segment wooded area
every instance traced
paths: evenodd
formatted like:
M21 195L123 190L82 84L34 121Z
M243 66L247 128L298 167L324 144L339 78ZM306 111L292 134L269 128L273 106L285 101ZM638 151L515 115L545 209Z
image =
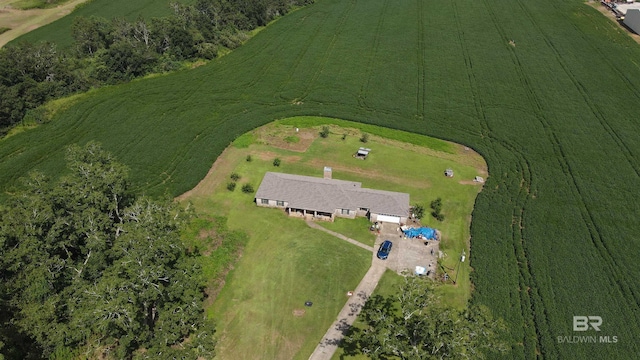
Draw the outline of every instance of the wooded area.
M111 20L99 17L76 17L71 30L74 40L74 49L65 52L52 43L20 43L0 49L0 136L4 135L14 125L21 122L38 123L46 120L40 111L31 111L48 100L108 84L120 83L151 73L160 73L179 69L185 60L212 59L218 56L223 49L234 49L249 37L248 32L288 12L294 7L308 4L313 0L255 0L240 2L221 0L198 0L195 5L171 4L174 16L147 20L140 17L132 22L119 18Z
M191 216L189 212L169 200L158 201L136 196L128 190L127 169L96 143L89 143L85 147L71 146L68 150L67 159L69 174L52 185L43 175L32 173L24 182L24 188L15 191L0 213L0 351L10 359L71 358L83 353L90 358L167 358L204 356L210 358L213 354L213 325L205 319L203 304L205 283L195 255L186 251L180 240L180 230Z

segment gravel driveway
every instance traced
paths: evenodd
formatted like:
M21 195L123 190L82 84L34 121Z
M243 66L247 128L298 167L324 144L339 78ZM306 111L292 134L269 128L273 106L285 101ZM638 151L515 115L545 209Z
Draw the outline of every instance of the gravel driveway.
M430 276L434 277L437 264L437 257L439 250L439 242L430 240L426 246L424 240L412 239L404 239L398 225L390 223L382 223L380 233L377 237L375 244L373 256L375 260L377 250L384 240L389 240L393 242L393 247L388 258L385 262L386 267L400 273L405 270L413 274L416 266L421 266L431 271Z

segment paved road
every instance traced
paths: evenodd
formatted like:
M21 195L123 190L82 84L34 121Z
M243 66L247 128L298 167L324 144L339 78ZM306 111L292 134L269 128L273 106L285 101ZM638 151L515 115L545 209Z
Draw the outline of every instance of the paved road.
M373 292L386 269L385 265L382 260L374 259L372 265L359 284L354 292L354 295L350 298L342 309L337 318L325 334L323 338L309 358L309 360L327 360L331 359L337 348L345 333L353 323L368 298Z

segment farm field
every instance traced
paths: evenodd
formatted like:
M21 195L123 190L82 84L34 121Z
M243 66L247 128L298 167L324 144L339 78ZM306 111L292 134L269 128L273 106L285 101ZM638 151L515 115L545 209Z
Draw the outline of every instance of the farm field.
M427 214L421 223L438 229L443 233L440 248L447 256L441 262L446 268L454 268L458 255L464 247L468 252L469 216L481 185L465 181L481 174L486 176L486 166L478 154L436 139L421 138L452 151L452 154L372 135L366 145L373 150L366 160L353 159L352 155L360 145L360 131L348 127L349 123L333 119L297 117L268 124L245 135L224 151L206 177L193 189L178 199L194 204L197 212L204 218L224 216L230 229L246 232L250 238L239 260L218 297L207 311L216 321L220 340L217 352L221 359L307 359L346 301L346 292L355 289L371 264L372 253L307 226L302 219L288 217L282 210L257 207L253 200L254 192L246 194L240 190L247 183L257 190L265 173L271 171L322 177L324 166L332 166L334 179L361 181L363 187L410 193L412 203L424 204L438 197L442 198L446 220L440 223ZM316 223L362 241L371 240L368 245L374 245L367 218L358 218ZM459 269L457 286L449 283L441 287L450 306L463 308L470 297L469 268L467 262ZM327 121L332 122L330 135L326 138L319 137L322 124ZM232 172L240 176L233 192L227 189ZM458 178L446 178L442 171L449 167L455 169ZM402 138L403 133L380 129L393 138ZM281 166L273 167L274 158L281 158ZM310 309L303 306L307 299L315 304Z
M135 20L139 15L145 18L160 17L170 15L172 11L169 5L170 0L137 0L133 1L121 0L95 0L83 1L75 0L63 5L69 8L65 13L67 15L56 20L47 25L33 29L12 41L28 41L32 42L43 41L55 42L59 47L66 48L71 46L73 41L71 34L71 26L75 17L80 16L88 17L93 16L103 17L108 19L121 17L130 20ZM196 2L194 0L178 0L174 2L189 4ZM72 9L80 3L85 3L70 14L69 13ZM56 9L37 10L38 12L51 11ZM28 10L32 12L35 10Z
M40 9L22 10L9 7L17 2L10 0L0 0L0 29L8 29L5 31L0 31L0 47L14 39L26 33L63 17L72 12L74 8L89 0L76 0L70 1L55 7L44 9Z
M635 260L640 250L637 195L640 182L640 84L640 46L595 9L579 1L485 1L453 0L448 2L371 0L366 2L323 0L290 14L266 28L239 49L203 67L91 92L45 126L0 140L0 186L4 193L34 167L56 176L62 165L62 151L67 144L97 140L131 168L132 181L138 190L153 195L178 195L194 187L205 175L216 158L238 135L279 118L302 115L326 116L379 125L455 141L477 150L487 161L491 176L477 199L473 213L471 255L474 302L485 304L510 325L511 358L564 358L632 359L640 350L636 335L640 334L640 264ZM573 332L572 316L601 316L600 331ZM557 341L559 336L617 336L617 343L569 343Z

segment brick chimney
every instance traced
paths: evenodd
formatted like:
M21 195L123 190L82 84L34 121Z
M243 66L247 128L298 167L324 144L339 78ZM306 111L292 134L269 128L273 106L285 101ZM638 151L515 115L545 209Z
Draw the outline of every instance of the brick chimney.
M330 167L325 166L324 169L324 179L332 179L332 168Z

